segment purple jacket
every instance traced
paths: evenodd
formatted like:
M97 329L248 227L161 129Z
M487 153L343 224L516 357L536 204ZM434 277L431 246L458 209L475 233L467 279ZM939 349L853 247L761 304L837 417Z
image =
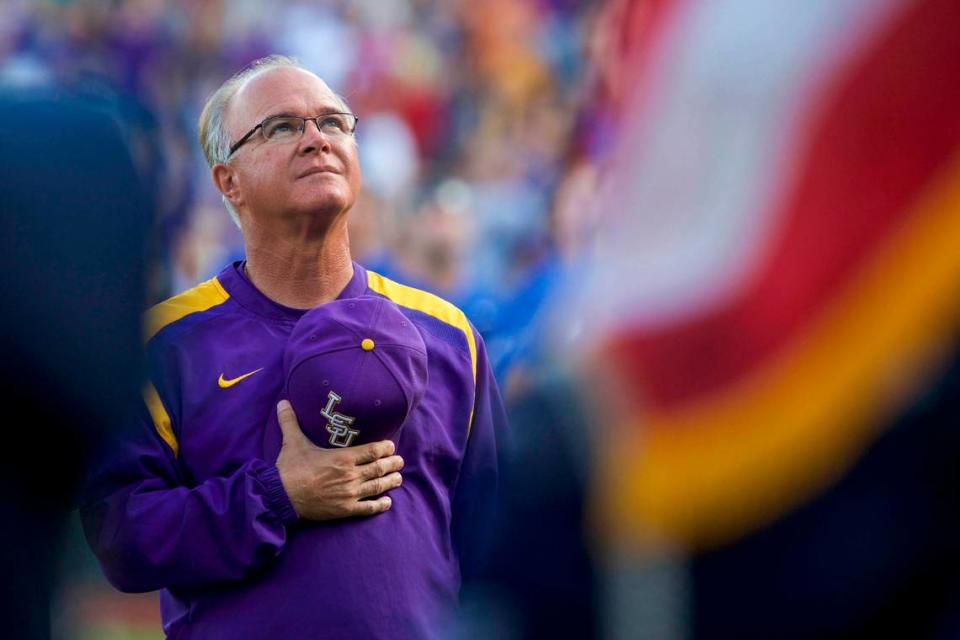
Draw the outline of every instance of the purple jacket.
M278 305L256 290L236 262L214 278L153 308L147 315L149 378L142 420L95 468L81 513L86 534L110 582L123 591L160 590L164 632L175 639L242 638L426 638L440 636L456 611L461 575L479 561L481 543L492 524L497 478L496 441L505 425L504 411L480 338L459 309L431 294L395 283L354 264L354 276L339 297L382 295L394 301L421 332L428 351L428 390L400 434L397 450L405 461L403 486L391 491L392 509L376 516L318 523L298 520L274 466L279 438L264 436L282 388L282 353L287 337L303 312Z

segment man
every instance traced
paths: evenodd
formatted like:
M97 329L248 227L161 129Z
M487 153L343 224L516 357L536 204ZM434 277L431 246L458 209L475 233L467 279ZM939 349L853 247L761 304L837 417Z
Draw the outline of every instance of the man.
M147 317L147 356L152 372L139 437L121 444L94 477L83 515L87 536L112 584L125 591L160 590L165 633L172 638L416 638L441 636L456 606L460 581L479 566L485 527L492 517L497 470L496 440L506 421L481 339L459 310L433 295L394 283L351 262L346 219L361 184L352 113L321 79L288 58L270 57L255 63L224 84L209 100L200 119L201 142L215 182L245 238L246 260L226 267L218 276L153 308ZM347 448L318 448L303 433L290 403L280 399L284 383L283 351L303 314L333 301L371 296L389 298L419 332L426 348L428 385L396 442L380 441ZM269 418L274 410L283 436L279 454L269 445Z

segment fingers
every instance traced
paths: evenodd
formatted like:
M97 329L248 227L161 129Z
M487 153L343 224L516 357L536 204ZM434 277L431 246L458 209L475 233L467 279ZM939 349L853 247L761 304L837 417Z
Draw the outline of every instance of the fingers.
M355 447L354 456L354 460L355 464L360 465L370 463L382 458L393 455L395 451L395 446L392 441L386 440Z
M282 432L282 438L284 443L290 443L302 441L306 438L301 429L291 404L288 400L284 399L279 402L277 406L277 415L280 428Z
M382 441L354 447L334 450L313 446L301 429L293 408L287 400L281 400L277 407L278 420L283 436L283 444L277 459L277 464L283 484L299 516L305 519L319 521L355 516L371 516L389 510L392 506L391 498L382 494L401 486L402 478L399 472L404 466L403 458L394 454L395 447L392 441Z
M373 500L364 500L356 503L356 510L354 515L372 516L389 510L392 505L392 499L388 496L383 496Z
M404 465L404 461L402 457L396 455L382 458L370 463L359 466L360 478L367 480L378 478L390 473L400 471Z
M360 485L358 494L360 498L365 498L378 495L395 488L399 487L402 483L402 475L396 471L387 475L369 480Z

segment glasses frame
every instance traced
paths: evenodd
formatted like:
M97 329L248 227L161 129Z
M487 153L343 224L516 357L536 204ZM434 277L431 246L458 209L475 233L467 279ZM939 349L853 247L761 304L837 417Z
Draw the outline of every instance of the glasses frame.
M237 142L230 146L227 158L228 159L259 130L262 131L263 125L268 121L277 118L297 118L303 120L303 126L299 131L298 139L303 135L308 121L313 121L321 133L320 119L335 115L351 116L353 119L353 125L348 134L353 136L360 118L351 112L328 112L312 117L305 117L289 115L275 115L267 117L251 129ZM267 138L263 137L265 141L270 142Z

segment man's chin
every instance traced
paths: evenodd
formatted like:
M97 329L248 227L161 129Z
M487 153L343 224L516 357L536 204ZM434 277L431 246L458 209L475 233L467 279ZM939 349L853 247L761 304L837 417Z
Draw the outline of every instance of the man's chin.
M331 194L327 196L307 199L296 207L296 211L304 215L326 217L334 217L347 211L352 205L352 200L346 197Z

